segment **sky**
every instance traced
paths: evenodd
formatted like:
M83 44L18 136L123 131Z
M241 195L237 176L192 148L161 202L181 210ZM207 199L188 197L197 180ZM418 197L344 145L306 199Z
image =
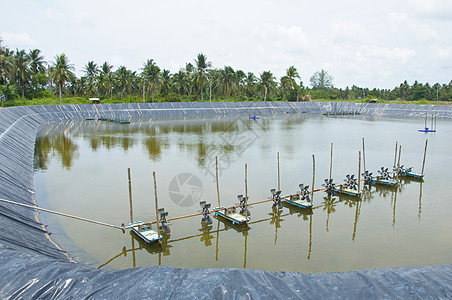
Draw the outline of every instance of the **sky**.
M146 60L153 59L160 68L175 73L189 62L194 64L198 53L204 53L215 68L230 66L235 70L254 73L257 77L264 71L271 71L278 81L290 66L296 67L305 86L310 85L310 79L314 73L323 69L334 77L333 85L340 88L355 85L362 87L392 89L406 80L411 84L416 80L423 83L449 83L452 79L452 0L383 0L377 1L355 0L330 1L322 0L231 0L225 1L209 0L170 0L166 1L144 0L119 1L115 0L81 0L73 1L51 0L0 0L0 36L3 45L11 49L40 49L46 61L53 62L56 55L65 53L76 69L76 74L83 75L84 66L91 60L101 66L106 60L116 68L122 65L138 73Z

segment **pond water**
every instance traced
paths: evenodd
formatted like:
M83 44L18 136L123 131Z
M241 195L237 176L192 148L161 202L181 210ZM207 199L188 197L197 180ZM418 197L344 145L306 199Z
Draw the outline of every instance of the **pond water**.
M127 168L131 169L134 220L155 221L153 171L156 173L159 206L169 212L168 218L195 213L200 210L199 201L204 200L217 207L217 194L215 180L215 156L219 158L219 182L221 205L231 206L237 203L237 195L245 194L244 169L247 163L247 190L250 202L270 199L270 189L278 187L277 152L280 159L280 188L285 195L297 192L299 184L312 185L313 154L315 158L315 187L320 188L330 171L330 149L333 142L332 176L335 183L342 183L346 174L358 174L358 157L365 139L365 167L375 175L382 166L391 168L394 162L396 140L401 147L401 164L420 172L426 138L428 142L424 181L402 180L398 188L375 187L365 188L362 200L337 195L329 197L322 191L314 193L314 209L310 211L287 207L280 210L272 209L271 202L255 205L251 209L251 221L248 227L234 226L221 219L214 218L211 225L202 224L200 216L171 221L171 234L165 236L162 245L145 245L129 232L57 216L41 213L41 220L47 224L52 238L76 260L98 268L117 269L154 265L194 268L246 268L276 271L323 272L389 267L449 264L452 247L452 202L449 198L450 150L452 146L452 120L437 119L437 133L421 133L417 130L424 127L424 118L397 118L370 116L327 116L303 114L285 114L249 121L248 116L174 119L134 119L128 126L99 121L68 122L45 126L38 135L35 154L35 198L42 207L116 225L129 222L129 198Z

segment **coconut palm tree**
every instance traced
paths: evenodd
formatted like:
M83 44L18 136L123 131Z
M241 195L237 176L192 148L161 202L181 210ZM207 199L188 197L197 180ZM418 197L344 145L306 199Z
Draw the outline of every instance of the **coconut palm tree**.
M299 92L300 88L297 84L295 80L296 78L300 80L301 78L297 70L294 66L290 66L286 71L286 75L288 79L288 84L292 89L296 89L297 93L297 102L299 98Z
M99 85L103 87L105 91L110 91L111 93L110 95L112 100L113 92L113 81L114 77L112 72L113 66L108 63L109 62L104 62L102 66L101 67L99 75L103 75L99 77Z
M264 90L264 101L266 101L267 95L271 90L275 84L274 80L276 80L271 72L272 71L264 71L264 72L260 74L259 84Z
M224 69L220 70L221 71L220 76L221 80L223 84L225 100L226 100L228 95L229 95L229 91L232 87L234 82L234 73L235 73L232 67L228 66L225 66Z
M62 99L62 89L66 82L70 80L70 78L74 76L73 70L75 70L74 65L70 64L68 59L64 53L55 56L55 60L53 64L50 68L50 77L57 86L58 86L59 90L60 106Z
M240 92L240 88L243 86L245 77L246 77L245 73L241 70L237 70L234 75L234 81L236 92L236 101L238 100L238 96Z
M144 64L141 75L144 81L144 85L147 81L151 84L152 98L152 102L154 102L154 97L155 89L159 81L160 77L160 69L155 63L152 59L148 59Z
M245 85L245 90L248 97L250 97L254 95L255 86L257 82L257 78L256 77L252 72L248 72L246 77L244 81Z
M197 59L195 59L196 66L197 72L197 81L199 84L200 89L201 93L201 101L203 101L203 81L206 76L207 69L211 67L212 66L211 62L207 62L207 56L201 53L197 54Z
M294 66L290 66L286 71L286 75L288 79L288 82L291 87L295 89L299 87L298 86L295 80L295 78L301 79L300 78L300 76L297 70Z
M164 68L161 74L160 84L162 93L165 98L168 93L169 93L171 86L171 80L170 71L165 69Z
M90 61L85 65L84 70L88 83L88 89L87 93L91 95L92 94L96 94L95 85L95 81L97 76L99 72L99 68L97 64L92 61Z
M30 50L28 54L29 64L30 70L34 76L38 73L44 73L46 69L45 64L46 66L46 63L43 56L41 56L41 51L38 49L33 49L35 50Z
M14 56L13 65L13 70L15 79L18 84L21 91L22 96L22 100L24 100L24 95L25 85L28 84L31 79L31 72L29 66L29 61L28 56L25 51L26 50L22 50L18 51L16 48L16 52Z
M2 40L0 38L0 85L3 85L8 83L12 77L13 69L13 56L14 52L7 48L1 45Z
M290 78L287 76L282 76L280 80L280 85L279 85L283 100L284 100L286 94L291 86L290 82Z
M221 70L217 69L210 69L209 71L208 69L207 75L209 83L209 101L212 101L212 90L213 88L215 92L221 85ZM216 92L214 95L214 101L215 99Z
M187 73L182 69L178 71L180 72L175 73L172 79L173 79L173 84L174 86L177 90L180 95L181 95L182 99L181 101L183 101L184 95L185 93L188 89L188 80L187 82L188 77Z
M46 68L46 63L43 56L42 57L41 52L38 48L33 50L30 50L28 54L27 54L29 62L29 67L31 80L31 84L33 92L40 86L43 88L47 85L48 80L45 74Z
M128 72L127 68L124 66L120 66L116 72L115 71L116 79L116 85L120 93L120 99L122 99L125 92L129 83Z

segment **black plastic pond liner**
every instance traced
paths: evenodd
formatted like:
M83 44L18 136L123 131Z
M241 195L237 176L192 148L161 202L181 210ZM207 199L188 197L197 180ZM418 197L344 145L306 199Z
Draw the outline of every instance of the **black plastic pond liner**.
M7 249L0 249L0 299L7 299L190 299L362 299L450 299L452 295L451 279L452 275L452 266L408 267L334 273L325 273L305 274L293 272L273 272L254 270L224 269L183 269L164 266L144 267L114 271L100 270L88 267L82 264L61 262L40 256Z
M386 269L320 274L309 274L230 269L182 269L166 267L144 267L117 271L99 270L77 263L71 263L70 257L49 238L50 234L33 210L0 202L0 299L63 299L98 298L141 299L145 298L226 299L279 299L303 298L307 299L332 298L338 299L363 298L452 298L452 265ZM255 115L260 116L289 113L308 113L319 114L332 112L392 116L422 116L435 114L439 117L452 117L452 106L314 102L206 102L202 103L161 103L93 105L37 106L0 109L0 198L30 205L34 205L33 166L34 143L39 129L45 124L105 117L126 119L160 117L209 116L216 115Z

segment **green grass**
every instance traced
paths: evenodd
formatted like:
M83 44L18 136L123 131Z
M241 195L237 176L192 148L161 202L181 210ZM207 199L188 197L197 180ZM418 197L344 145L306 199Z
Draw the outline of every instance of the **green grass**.
M9 100L3 103L5 107L39 105L60 105L59 97L53 96L54 97L32 99L32 100L27 99L23 100L21 99ZM403 101L398 99L396 100L378 100L378 103L407 104L430 105L451 105L452 101L428 101L424 99L416 101ZM101 100L101 104L122 103L141 103L143 98L136 96L127 96L122 99L116 98L111 99L107 98ZM91 101L84 97L63 97L61 103L62 105L77 104L91 104ZM345 100L338 99L334 100L326 99L314 99L311 101L326 102L343 102L364 103L367 101L361 99ZM211 101L220 102L235 102L236 100L234 96L226 99L222 98L218 98ZM263 99L252 98L244 99L239 97L238 101L263 101ZM160 95L155 95L155 102L164 102L164 98ZM193 98L184 97L183 102L191 102ZM276 100L269 99L266 101L281 101L280 99ZM210 102L207 97L203 102ZM150 98L145 101L148 102L152 102Z

